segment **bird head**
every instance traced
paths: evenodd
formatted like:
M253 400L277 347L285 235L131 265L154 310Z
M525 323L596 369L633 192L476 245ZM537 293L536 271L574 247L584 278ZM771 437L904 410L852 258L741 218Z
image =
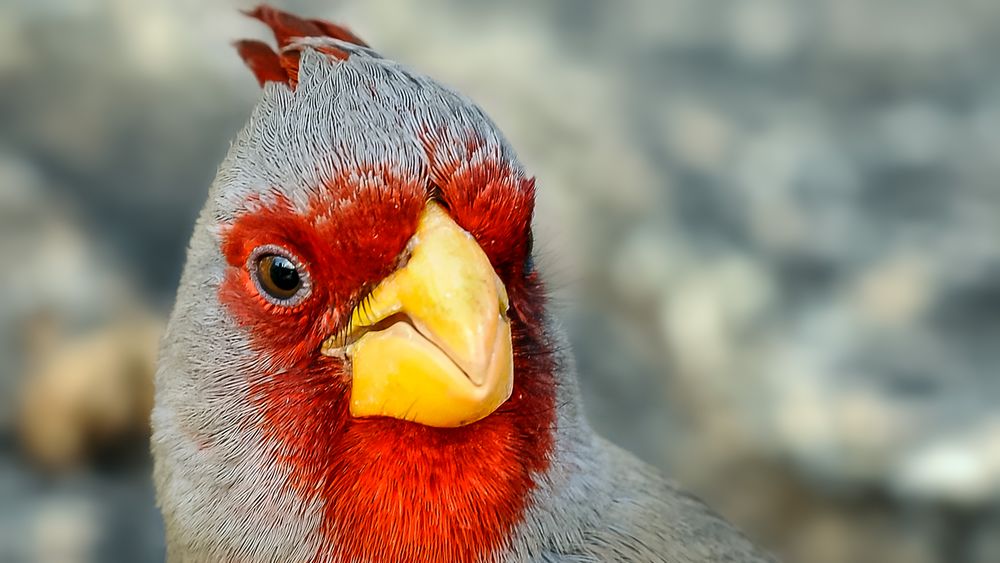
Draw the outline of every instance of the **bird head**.
M249 13L273 29L279 50L257 41L237 42L237 49L264 88L262 98L222 164L195 230L161 355L153 420L158 496L168 530L168 549L175 557L214 560L472 561L488 559L510 541L549 465L554 444L559 389L566 387L546 306L543 283L532 261L532 221L535 186L505 139L483 111L461 95L376 53L344 27L260 7Z

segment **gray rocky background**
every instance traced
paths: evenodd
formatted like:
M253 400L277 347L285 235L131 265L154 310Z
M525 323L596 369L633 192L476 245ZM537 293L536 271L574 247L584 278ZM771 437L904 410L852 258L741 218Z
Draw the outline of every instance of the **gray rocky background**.
M1000 185L1000 2L993 0L640 0L471 1L299 0L279 7L349 24L379 50L464 91L492 114L539 180L536 244L577 349L588 410L600 431L668 472L791 563L992 563L1000 560ZM235 11L249 3L151 0L0 0L0 471L0 561L162 561L163 540L149 482L144 423L156 335L169 308L190 230L217 165L260 91L229 45L234 38L266 36L263 28Z

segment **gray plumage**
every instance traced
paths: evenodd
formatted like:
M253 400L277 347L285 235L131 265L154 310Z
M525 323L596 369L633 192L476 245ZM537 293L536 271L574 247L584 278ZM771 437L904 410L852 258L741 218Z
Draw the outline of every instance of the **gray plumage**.
M220 304L217 295L227 267L220 249L220 228L255 205L267 205L276 189L302 208L323 182L360 164L391 163L401 178L425 179L435 168L419 139L420 131L434 131L440 144L455 157L463 154L465 136L475 131L487 148L471 160L491 155L509 162L515 174L525 174L514 152L483 112L462 96L371 51L330 39L303 39L298 86L294 91L281 84L268 83L259 104L222 164L195 229L174 310L163 343L158 373L152 444L159 501L167 528L168 558L172 561L307 561L317 552L321 507L318 501L306 502L283 489L289 472L277 464L259 428L260 416L246 396L265 359L255 357L242 330ZM583 418L575 378L576 370L564 341L557 344L557 412L550 466L531 495L529 507L506 549L496 557L501 561L580 562L620 561L685 563L773 561L759 552L741 534L697 500L675 488L645 464L596 436ZM352 54L346 61L336 61L309 48L326 41ZM374 178L360 178L361 191L387 189ZM561 339L564 332L549 318L550 331Z

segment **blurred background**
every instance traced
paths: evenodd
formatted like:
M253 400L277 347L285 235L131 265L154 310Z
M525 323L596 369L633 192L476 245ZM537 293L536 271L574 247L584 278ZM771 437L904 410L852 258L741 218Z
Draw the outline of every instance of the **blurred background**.
M994 563L1000 560L1000 188L1000 5L992 0L639 0L467 1L301 0L275 2L282 8L346 23L381 51L467 93L493 116L539 181L536 241L577 350L588 412L599 431L669 473L790 563ZM267 37L261 25L238 14L251 2L178 0L1 0L0 5L0 518L0 562L161 561L164 542L150 482L146 440L157 339L171 305L190 231L219 163L260 92L228 43L240 37Z

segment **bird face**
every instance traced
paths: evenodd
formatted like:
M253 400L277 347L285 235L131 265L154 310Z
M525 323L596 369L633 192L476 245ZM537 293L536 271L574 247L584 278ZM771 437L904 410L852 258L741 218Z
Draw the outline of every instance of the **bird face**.
M320 560L397 561L431 560L480 561L508 542L552 449L555 414L555 358L546 327L544 288L530 261L534 184L492 122L467 99L360 46L335 39L341 28L261 8L252 14L275 28L282 52L243 43L239 49L265 87L263 98L221 167L195 234L161 360L153 427L160 497L167 526L185 530L193 549L207 542L210 554L254 561L267 529L280 536L270 542L297 543L278 552L291 559L307 551ZM217 516L236 512L242 520L217 531L231 536L229 548L206 540ZM195 507L171 494L209 497Z
M350 204L355 211L342 217L347 208L302 214L288 207L276 214L275 209L244 215L226 232L225 255L233 269L223 289L224 301L249 330L261 354L289 369L314 364L339 369L338 380L346 386L351 417L388 417L436 427L455 427L473 423L491 414L510 397L513 386L512 336L507 289L474 236L457 224L441 202L413 197L382 208L377 201L361 200ZM355 213L368 213L366 232L345 248L337 242L356 225ZM351 277L340 269L340 265L361 270Z

